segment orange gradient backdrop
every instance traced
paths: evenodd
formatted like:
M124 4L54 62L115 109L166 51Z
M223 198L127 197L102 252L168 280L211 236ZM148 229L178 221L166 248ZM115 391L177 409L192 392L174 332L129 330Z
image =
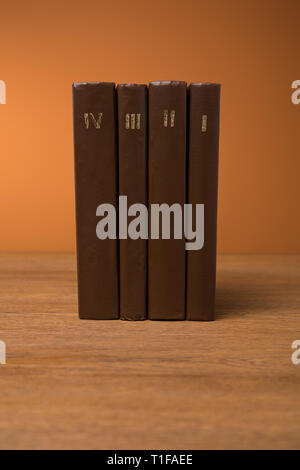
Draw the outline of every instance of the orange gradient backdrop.
M1 24L0 35L0 79L7 83L7 105L0 105L1 142L0 201L1 217L0 250L72 251L75 247L75 235L71 83L82 81L147 82L154 79L222 82L218 251L223 252L269 252L294 253L300 251L299 190L300 158L300 107L291 103L291 83L300 78L299 30L300 0L271 1L213 0L95 1L2 1L0 5Z

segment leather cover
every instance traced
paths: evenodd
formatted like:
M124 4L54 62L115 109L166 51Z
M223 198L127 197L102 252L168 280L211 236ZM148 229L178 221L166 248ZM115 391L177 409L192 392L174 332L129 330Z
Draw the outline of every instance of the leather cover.
M119 194L127 197L128 209L132 204L141 203L147 205L147 86L136 84L122 84L117 87L118 105L119 145ZM146 316L146 293L147 271L147 240L141 238L134 240L128 237L127 239L120 239L120 318L126 320L144 320ZM136 217L128 217L128 224Z
M113 239L99 240L96 234L96 225L100 219L96 215L96 209L102 203L110 203L116 207L116 154L117 150L116 121L116 100L114 83L78 83L73 85L74 125L76 208L78 281L79 315L81 319L114 319L119 317L117 244L117 240Z
M204 245L202 249L197 251L187 251L187 320L202 320L207 321L215 319L216 256L218 172L219 134L220 94L220 84L195 83L190 85L189 92L189 148L188 171L188 202L194 204L204 204Z
M186 103L187 99L186 82L171 81L169 82L151 82L149 88L149 205L166 203L170 205L177 202L183 206L185 202L186 154ZM171 229L171 239L161 239L161 232L159 240L149 238L148 281L148 317L153 320L185 320L185 239L173 239L173 233Z

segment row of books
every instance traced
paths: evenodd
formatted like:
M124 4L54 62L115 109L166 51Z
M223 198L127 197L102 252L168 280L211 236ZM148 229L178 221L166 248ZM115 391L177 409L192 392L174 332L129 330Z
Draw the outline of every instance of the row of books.
M220 85L208 83L192 83L188 88L186 82L178 81L151 82L149 86L136 84L116 84L102 82L73 84L77 251L79 315L82 319L171 320L214 320L215 314L217 208L220 95ZM183 208L185 204L204 205L204 242L199 249L186 250L186 237L150 236L152 219L146 236L128 238L127 225L138 213L136 204L143 205L148 208L164 204L171 208L175 204ZM97 224L106 217L107 229L111 230L110 237L97 232ZM132 207L128 214L119 208L119 196L126 196L126 207ZM109 212L112 206L116 208L116 221L112 220L114 214Z

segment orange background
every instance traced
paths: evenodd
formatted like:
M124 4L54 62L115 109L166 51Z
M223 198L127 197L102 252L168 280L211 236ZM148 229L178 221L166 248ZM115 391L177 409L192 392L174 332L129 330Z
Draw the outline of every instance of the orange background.
M300 158L300 107L291 103L291 82L300 78L299 28L300 0L270 1L208 0L95 1L0 1L0 79L7 83L7 105L0 105L1 140L0 203L1 219L0 250L75 250L75 234L71 83L82 81L146 82L153 80L213 81L222 83L219 209L219 252L279 252L294 253L300 251L299 190Z

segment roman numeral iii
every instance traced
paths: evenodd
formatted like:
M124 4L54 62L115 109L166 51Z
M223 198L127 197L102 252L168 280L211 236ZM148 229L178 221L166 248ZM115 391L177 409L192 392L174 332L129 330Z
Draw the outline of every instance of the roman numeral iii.
M141 115L140 113L134 114L136 113L126 113L125 116L125 129L130 129L134 130L135 129L139 130L141 126Z

